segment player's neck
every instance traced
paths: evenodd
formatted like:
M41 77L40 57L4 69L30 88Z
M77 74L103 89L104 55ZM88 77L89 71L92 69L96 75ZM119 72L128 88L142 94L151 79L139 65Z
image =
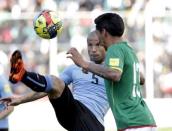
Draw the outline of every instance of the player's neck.
M109 39L109 46L114 45L112 44L116 44L123 41L123 38L121 37L111 37L111 39Z

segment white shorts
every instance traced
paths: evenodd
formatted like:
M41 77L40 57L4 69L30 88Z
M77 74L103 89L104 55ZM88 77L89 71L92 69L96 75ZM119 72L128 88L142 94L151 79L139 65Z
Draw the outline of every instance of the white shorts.
M124 131L157 131L157 127L142 127L138 128L133 128L127 129Z

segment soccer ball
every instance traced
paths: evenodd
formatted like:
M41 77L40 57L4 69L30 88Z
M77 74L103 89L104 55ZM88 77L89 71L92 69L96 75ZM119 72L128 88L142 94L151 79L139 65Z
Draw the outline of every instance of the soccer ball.
M42 38L46 39L50 39L54 38L61 33L61 31L63 27L62 21L61 20L54 11L48 10L44 10L42 11L36 16L35 17L33 21L34 29L37 35L41 37Z

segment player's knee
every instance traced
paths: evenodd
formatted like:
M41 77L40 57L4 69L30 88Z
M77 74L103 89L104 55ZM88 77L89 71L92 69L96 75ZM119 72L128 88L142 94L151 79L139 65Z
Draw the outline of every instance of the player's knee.
M49 96L51 99L60 97L65 87L65 84L62 80L55 76L52 75L50 76L52 80L52 89L49 93Z

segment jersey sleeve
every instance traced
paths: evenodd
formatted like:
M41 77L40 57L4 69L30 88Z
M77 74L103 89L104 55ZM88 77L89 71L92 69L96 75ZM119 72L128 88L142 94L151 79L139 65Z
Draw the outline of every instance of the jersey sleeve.
M107 64L105 65L112 69L118 70L122 72L123 72L124 60L124 54L122 50L119 46L114 46L112 49L112 47L107 51L105 63Z
M65 68L63 72L62 73L61 72L59 76L61 80L63 80L65 84L69 85L72 81L72 76L73 66L68 66L70 67Z

